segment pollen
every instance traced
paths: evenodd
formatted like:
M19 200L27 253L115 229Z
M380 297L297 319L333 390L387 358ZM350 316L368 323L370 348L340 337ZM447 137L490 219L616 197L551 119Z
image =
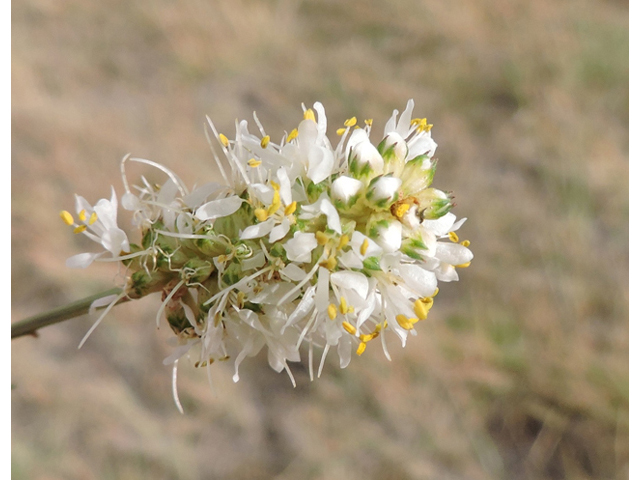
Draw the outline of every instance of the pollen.
M411 207L410 204L405 203L401 203L395 210L395 216L399 219L401 219Z
M365 255L369 245L369 242L367 238L365 238L362 243L360 249L360 251L361 255Z
M228 148L229 146L229 141L227 137L224 134L220 133L219 136L220 141L225 148Z
M253 158L248 161L248 165L253 168L260 166L262 162Z
M297 206L297 202L295 201L292 202L292 203L288 205L285 209L285 215L289 215L293 214L296 210Z
M356 328L352 325L346 321L343 321L342 325L343 327L349 334L354 335L356 334Z
M72 216L68 211L64 210L60 212L60 216L63 221L65 224L70 226L74 224L74 221Z
M346 300L344 296L341 296L340 301L340 313L344 314L343 315L347 313L349 308Z
M266 136L262 138L260 144L263 149L266 149L270 142L270 137L271 136L267 135Z
M349 241L350 240L348 235L342 235L339 241L338 248L338 249L342 249L347 246L347 245Z
M314 112L310 109L307 109L304 113L304 119L307 120L313 120L314 122L316 121Z
M333 320L337 317L337 307L332 302L327 308L327 312L330 319Z
M86 219L86 210L84 209L80 211L78 215L80 221L84 222Z
M289 134L286 139L287 143L291 142L293 140L298 137L298 132L297 128L294 128Z
M265 221L268 217L268 214L266 210L264 209L258 208L260 209L255 209L254 213L257 219L261 222Z
M365 342L361 342L358 347L356 353L359 356L363 354L366 349L367 344Z
M357 118L354 116L344 122L344 126L347 127L353 127L357 122Z
M97 213L95 212L93 212L90 217L88 223L89 225L93 225L97 220Z
M82 233L82 232L86 231L87 228L86 225L80 225L76 227L75 227L73 231L76 234Z
M320 231L316 231L315 236L317 241L319 245L325 245L329 242L329 238L325 233Z
M459 242L459 238L457 234L454 232L449 232L448 236L451 241L455 243L457 243Z
M340 128L336 130L337 135L342 136L346 132L346 128Z

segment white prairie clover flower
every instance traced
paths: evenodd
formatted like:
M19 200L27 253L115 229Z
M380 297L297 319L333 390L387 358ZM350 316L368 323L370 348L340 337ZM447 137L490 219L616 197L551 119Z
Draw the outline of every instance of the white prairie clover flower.
M125 190L121 204L133 213L134 224L140 228L139 244L130 243L127 234L117 226L117 197L101 200L94 206L77 196L77 222L68 211L60 214L66 223L103 246L104 252L80 254L70 259L69 266L84 267L93 261L118 260L126 267L128 283L111 304L126 295L135 299L153 292L163 293L158 322L163 313L176 336L174 353L165 360L171 365L187 354L197 366L209 366L216 361L233 359L237 382L242 361L267 346L269 363L276 371L289 370L288 363L300 361L300 347L308 348L310 374L313 379L313 349L323 350L317 373L321 373L328 352L335 346L343 368L349 364L353 350L360 356L372 340L380 338L383 350L389 356L386 337L392 331L404 345L409 335L416 335L416 324L427 318L440 281L458 280L457 269L468 266L474 255L455 232L463 224L451 212L451 194L431 187L437 162L432 158L436 148L427 119L412 119L413 100L399 117L395 110L377 147L371 140L371 119L358 129L356 117L347 120L338 131L339 141L335 148L327 136L327 119L321 103L314 103L315 112L303 106L303 120L276 144L256 119L258 134L249 133L248 121L237 122L235 135L229 137L217 131L209 119L211 149L227 185L206 184L190 192L173 171L148 160L126 157L121 164ZM125 173L127 162L142 163L160 169L169 178L162 187L153 186L144 179L132 192ZM227 160L231 173L222 166L221 156ZM114 259L101 258L108 251Z

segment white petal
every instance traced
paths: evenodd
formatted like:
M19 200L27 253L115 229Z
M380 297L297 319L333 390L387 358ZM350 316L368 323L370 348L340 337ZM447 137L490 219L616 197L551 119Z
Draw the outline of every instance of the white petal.
M436 276L439 281L448 282L454 281L458 281L459 277L457 272L455 268L451 265L447 263L442 263L435 271Z
M183 201L185 205L191 209L194 209L202 205L209 196L217 192L221 192L225 187L219 184L211 182L213 183L208 183L199 187L189 194L183 197ZM124 195L123 197L123 207L124 205Z
M382 248L374 241L357 230L353 232L352 238L350 243L353 249L361 259L367 258L373 256L380 256L383 252ZM368 241L368 245L364 255L361 255L360 250L365 239Z
M349 337L344 334L339 340L337 349L340 361L340 368L346 368L349 364L351 360L352 350L351 341Z
M315 102L313 106L316 111L318 115L317 121L318 137L318 142L325 137L327 129L327 120L324 107L321 102Z
M409 132L410 124L414 106L414 102L411 98L407 103L406 109L401 115L397 125L396 131L405 139Z
M407 157L407 161L411 160L417 156L427 154L430 158L435 153L437 146L436 142L431 139L430 132L427 134L425 134L409 142L409 152Z
M296 265L291 263L279 271L285 276L294 281L301 281L307 274L307 272Z
M333 205L327 198L323 198L320 203L320 211L326 215L328 227L341 235L342 231L340 220L340 217L336 209Z
M435 235L439 237L446 235L450 232L457 216L450 212L437 219L433 220L423 220L422 226L430 231Z
M289 205L292 201L291 188L291 183L285 167L280 167L277 172L277 177L279 181L280 185L280 196L282 201L285 205Z
M314 233L303 233L297 231L292 239L288 240L283 246L287 254L287 257L292 261L306 263L311 261L311 251L317 247L317 241Z
M83 253L75 255L67 259L66 264L67 268L85 268L89 266L94 260L102 256L105 252L95 254L89 253Z
M362 182L356 179L346 176L340 176L332 183L331 190L331 194L332 198L339 200L346 204L352 197L356 195L362 186Z
M402 224L396 220L391 220L388 228L380 228L380 235L377 240L378 242L385 252L392 252L396 251L401 247L402 239Z
M349 251L341 254L338 258L340 264L349 269L362 269L364 265L358 254L356 254L354 250L349 250Z
M369 284L366 276L359 272L348 271L341 271L331 274L331 282L337 286L343 288L355 291L363 299L367 297L369 288Z
M130 252L130 245L126 233L122 230L118 228L111 228L102 235L101 242L104 248L113 254L113 256L119 256L121 252Z
M442 262L457 265L465 264L473 259L473 253L467 248L459 244L438 242L436 248L436 257Z
M332 172L335 160L335 158L331 151L326 148L316 146L311 148L309 155L309 166L307 174L310 180L317 184L326 179Z
M275 219L269 219L265 221L251 226L250 226L243 230L240 236L241 241L242 240L259 238L268 234L273 228L275 224Z
M284 218L281 224L275 227L271 232L269 238L269 243L273 243L281 239L286 236L289 231L290 227L290 223L288 218Z
M384 136L393 131L396 131L396 118L399 112L397 112L399 111L394 109L394 110L391 117L390 118L387 122L384 129Z
M229 197L212 201L205 204L196 210L196 217L200 220L208 220L227 216L233 214L242 206L243 200L234 195Z
M422 297L428 297L432 296L436 289L437 285L437 281L436 276L433 272L425 270L417 265L405 264L407 265L400 265L397 269L400 275L406 283L408 288Z
M138 197L131 193L125 193L122 197L121 201L124 209L129 211L133 211L137 210L142 209L142 203Z

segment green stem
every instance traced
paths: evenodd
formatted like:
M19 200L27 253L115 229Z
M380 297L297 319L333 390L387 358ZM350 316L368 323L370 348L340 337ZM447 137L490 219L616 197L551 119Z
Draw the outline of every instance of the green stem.
M93 302L99 299L111 295L122 293L122 288L117 287L110 290L83 299L75 302L28 318L11 324L11 339L30 334L35 335L37 330L46 326L55 324L88 313L90 307ZM128 298L124 296L118 303L126 302Z

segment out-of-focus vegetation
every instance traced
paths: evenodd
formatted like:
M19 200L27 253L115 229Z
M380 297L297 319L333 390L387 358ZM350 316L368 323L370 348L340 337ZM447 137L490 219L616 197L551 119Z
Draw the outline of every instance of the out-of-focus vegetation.
M204 371L181 363L179 385L186 416L175 411L170 392L170 368L162 365L169 328L155 329L156 297L117 307L80 351L75 348L93 320L81 318L42 330L38 339L22 338L12 344L12 462L14 479L357 479L611 479L628 477L628 6L626 2L586 0L351 1L138 1L25 0L12 3L13 156L12 161L12 314L13 321L113 286L115 266L96 265L85 271L66 270L65 257L94 248L59 222L58 210L72 208L74 191L94 201L120 186L118 161L127 152L166 164L191 185L218 178L202 129L207 113L223 132L231 132L235 118L249 118L255 109L273 138L300 121L300 102L323 101L334 129L347 117L373 118L377 137L393 108L402 109L408 98L416 99L416 113L433 123L439 161L435 187L456 192L456 215L470 218L459 234L469 239L476 258L459 283L443 285L429 320L404 350L395 341L390 364L376 345L342 371L332 356L321 378L310 384L303 365L294 368L299 387L269 369L264 354L243 363L240 384L231 382L231 365L215 364L212 393Z

